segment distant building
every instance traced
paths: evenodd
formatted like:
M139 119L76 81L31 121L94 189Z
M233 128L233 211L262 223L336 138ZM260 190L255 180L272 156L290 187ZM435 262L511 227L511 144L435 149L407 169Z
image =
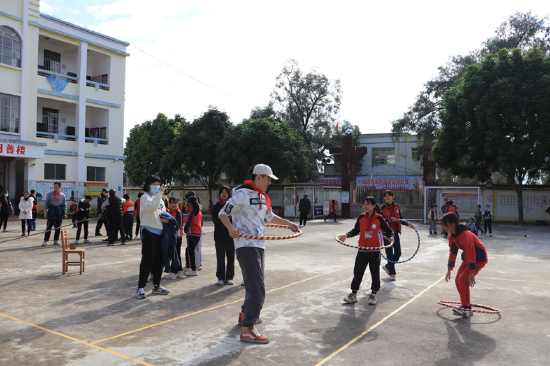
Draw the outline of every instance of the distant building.
M39 197L51 190L54 181L62 182L64 192L69 196L81 197L87 194L97 195L105 186L121 191L123 184L124 99L127 43L41 13L39 0L12 0L0 2L0 81L0 186L10 191L13 197L20 197L23 190L36 189Z

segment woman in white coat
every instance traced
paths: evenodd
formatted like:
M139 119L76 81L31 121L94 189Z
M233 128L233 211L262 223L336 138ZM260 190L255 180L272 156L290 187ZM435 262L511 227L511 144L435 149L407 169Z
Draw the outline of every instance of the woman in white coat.
M32 230L32 208L34 204L34 199L30 196L29 192L25 191L19 202L19 209L20 211L19 218L21 221L22 235L20 236L25 236L25 226L27 226L27 235L30 235L30 231Z

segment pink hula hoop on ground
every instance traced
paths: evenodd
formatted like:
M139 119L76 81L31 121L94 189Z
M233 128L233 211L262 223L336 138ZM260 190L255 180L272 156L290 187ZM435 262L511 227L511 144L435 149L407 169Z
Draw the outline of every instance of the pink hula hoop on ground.
M482 309L486 309L484 310L470 309L466 309L462 307L460 302L456 301L445 301L441 300L443 301L438 301L438 304L451 308L461 309L462 310L475 313L494 314L500 314L501 312L500 310L493 307L487 305L477 304L471 304L472 307L476 307Z

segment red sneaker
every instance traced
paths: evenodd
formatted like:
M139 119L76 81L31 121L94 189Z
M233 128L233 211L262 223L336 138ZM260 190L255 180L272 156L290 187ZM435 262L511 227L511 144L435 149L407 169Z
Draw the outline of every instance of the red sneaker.
M243 327L241 332L240 339L241 341L248 342L252 343L265 344L269 343L269 338L265 336L260 334L253 326L249 327Z
M238 325L242 325L242 323L245 317L245 314L241 312L239 312L238 321ZM261 324L263 321L261 317L259 317L255 324Z

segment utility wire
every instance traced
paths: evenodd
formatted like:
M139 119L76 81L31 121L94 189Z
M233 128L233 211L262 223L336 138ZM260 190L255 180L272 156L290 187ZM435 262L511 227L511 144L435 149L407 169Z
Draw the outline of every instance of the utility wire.
M161 63L192 79L215 91L235 100L251 108L255 108L253 106L236 97L222 91L214 87L179 69L156 57L141 49L132 44L130 46Z

